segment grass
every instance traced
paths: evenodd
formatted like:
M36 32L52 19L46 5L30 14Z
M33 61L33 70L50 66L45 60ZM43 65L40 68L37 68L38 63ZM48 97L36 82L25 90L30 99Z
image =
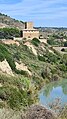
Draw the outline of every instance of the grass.
M67 119L67 105L62 111L60 114L59 119Z
M35 101L36 100L34 94L35 96L35 87L33 83L33 87L31 81L31 80L22 76L20 77L9 77L2 74L0 76L0 82L2 85L2 87L0 87L0 98L2 101L6 101L6 104L13 109L20 109L22 107L28 106L34 103Z

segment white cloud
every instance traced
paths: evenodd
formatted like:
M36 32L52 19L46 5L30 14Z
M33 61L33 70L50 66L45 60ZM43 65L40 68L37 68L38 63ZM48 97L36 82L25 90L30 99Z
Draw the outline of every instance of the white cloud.
M43 21L46 20L55 20L53 21L57 20L55 19L64 18L62 17L67 18L67 12L66 14L67 8L67 1L65 0L20 0L22 1L16 4L10 4L8 5L4 4L0 4L0 11L2 11L2 12L7 14L11 16L12 17L16 17L16 18L24 20L25 19L30 19L36 21L38 19Z

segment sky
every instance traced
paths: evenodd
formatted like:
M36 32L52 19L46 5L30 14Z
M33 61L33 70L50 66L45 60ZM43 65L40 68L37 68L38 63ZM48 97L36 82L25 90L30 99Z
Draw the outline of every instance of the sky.
M0 0L0 12L9 15L7 16L11 16L13 18L23 21L32 21L34 22L34 26L43 27L67 27L67 0Z

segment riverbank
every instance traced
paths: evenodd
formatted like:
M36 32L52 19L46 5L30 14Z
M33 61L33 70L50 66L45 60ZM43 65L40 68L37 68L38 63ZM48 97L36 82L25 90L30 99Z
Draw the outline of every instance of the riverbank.
M40 104L41 104L47 107L47 108L52 110L56 112L57 114L61 112L61 111L67 104L67 79L62 79L64 80L61 80L49 83L50 84L47 84L40 90L39 95L39 100Z
M38 105L33 105L29 107L23 112L22 110L18 111L14 111L16 110L13 111L12 109L7 110L9 109L3 109L5 108L1 109L0 110L0 119L57 119L57 117L54 113L42 106Z

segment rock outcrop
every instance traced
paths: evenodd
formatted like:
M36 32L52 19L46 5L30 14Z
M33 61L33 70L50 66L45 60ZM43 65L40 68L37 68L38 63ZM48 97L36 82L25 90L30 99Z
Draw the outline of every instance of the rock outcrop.
M25 115L25 116L24 118L22 114L22 116L21 119L57 119L57 118L54 113L42 106L36 105L32 106L27 110L27 111Z
M5 58L5 60L1 62L0 60L0 71L2 71L4 73L8 74L12 76L14 76L14 75L11 68L6 60Z
M37 56L37 52L33 45L29 42L27 42L23 45L25 45L30 49L32 50L33 54Z
M20 70L27 71L30 76L32 76L32 74L28 69L28 68L24 63L20 63L20 64L16 62L15 61L16 69Z

